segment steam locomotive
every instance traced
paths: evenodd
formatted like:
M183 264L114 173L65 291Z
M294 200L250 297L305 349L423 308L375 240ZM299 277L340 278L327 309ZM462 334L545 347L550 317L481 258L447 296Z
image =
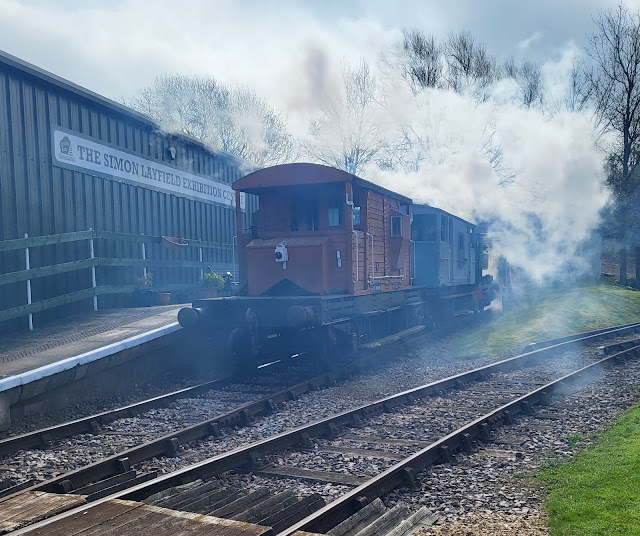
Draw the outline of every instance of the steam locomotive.
M437 208L415 204L408 198L341 170L317 164L294 163L260 169L235 182L240 288L237 296L196 300L191 308L183 308L178 315L179 324L217 341L223 341L228 358L237 363L246 363L311 353L321 360L326 360L433 326L447 324L458 310L480 311L495 298L496 288L482 271L486 261L481 238L473 224ZM252 215L250 229L242 229L241 193L255 194L259 199L259 209Z

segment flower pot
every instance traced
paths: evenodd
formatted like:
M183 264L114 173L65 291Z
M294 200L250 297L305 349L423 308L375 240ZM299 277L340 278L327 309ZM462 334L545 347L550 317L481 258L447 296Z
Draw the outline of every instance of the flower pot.
M215 287L204 287L200 289L200 296L202 299L209 298L216 298L218 295L218 289Z
M133 295L134 306L141 307L149 307L153 305L154 301L154 291L151 289L139 289L134 292Z
M155 295L155 299L156 305L163 306L169 305L171 296L171 293L161 292L156 292Z
M173 237L161 236L161 242L162 246L168 249L179 249L177 250L185 249L188 245L187 241L184 239Z

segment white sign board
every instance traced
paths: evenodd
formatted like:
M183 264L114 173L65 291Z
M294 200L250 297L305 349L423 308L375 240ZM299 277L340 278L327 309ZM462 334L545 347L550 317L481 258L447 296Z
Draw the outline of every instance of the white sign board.
M53 132L53 143L54 163L64 167L76 168L123 179L130 182L170 192L177 195L234 207L235 203L235 193L229 185L158 163L64 131L54 127ZM241 208L245 210L245 194L241 192Z

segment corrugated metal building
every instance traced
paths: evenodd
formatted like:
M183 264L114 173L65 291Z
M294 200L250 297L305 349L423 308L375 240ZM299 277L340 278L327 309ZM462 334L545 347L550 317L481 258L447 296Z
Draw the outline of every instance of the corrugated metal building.
M157 241L146 244L146 259L201 260L219 270L234 267L235 199L229 185L253 169L230 155L213 152L195 139L165 133L147 117L0 51L0 276L25 269L25 249L11 249L5 241L30 237L92 230L139 235L168 236L208 242L207 247L166 249ZM40 277L30 282L33 302L91 287L91 270L84 269ZM88 259L88 240L30 248L30 268L34 268ZM95 239L95 257L117 259L140 259L142 242L125 239ZM132 285L133 277L141 272L141 265L120 266L106 263L97 267L98 285ZM155 269L155 287L192 283L200 274L195 265L183 270L176 265ZM0 283L0 312L27 304L25 280L14 282L15 277ZM91 307L92 300L85 299L40 313L46 316ZM126 304L126 295L111 292L99 297L103 306ZM257 208L257 199L247 195L245 217ZM16 320L0 322L0 328L16 324Z

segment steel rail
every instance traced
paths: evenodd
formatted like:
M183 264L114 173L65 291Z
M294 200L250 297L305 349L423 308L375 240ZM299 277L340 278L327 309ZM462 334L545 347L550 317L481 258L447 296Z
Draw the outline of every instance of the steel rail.
M13 436L0 440L0 457L22 450L44 446L52 440L63 438L78 434L89 433L96 433L100 427L117 419L132 417L148 410L166 406L178 399L195 396L225 385L237 378L225 377L214 380L154 397L111 410L106 411L19 435Z
M333 527L357 511L370 501L410 482L412 474L439 461L450 461L453 453L460 450L469 450L474 439L490 441L492 431L505 424L511 423L514 416L519 414L532 415L531 404L550 405L548 395L567 387L569 383L576 382L604 367L624 358L640 354L640 345L621 351L590 364L536 389L475 419L410 456L320 509L275 536L290 536L297 531L324 532Z
M110 456L75 470L0 498L0 504L18 494L36 491L41 491L57 493L75 490L123 472L127 466L156 457L166 455L174 455L179 445L210 436L218 436L221 427L244 426L250 423L255 416L264 416L273 412L277 404L291 400L307 392L312 391L324 386L334 384L345 372L340 371L326 373L260 399L240 406L230 411L207 420L173 432Z
M242 406L224 414L142 444L47 481L16 492L40 491L59 492L61 485L68 489L77 489L96 481L104 479L122 472L122 458L128 458L130 463L137 463L153 457L174 453L177 445L218 434L216 426L230 426L247 424L254 416L267 415L273 411L273 406L306 392L310 382L316 381L312 388L321 387L323 377L330 383L342 377L343 371L311 380L257 401ZM571 344L640 328L640 324L632 324L624 326L578 334L569 340L565 337L561 338L562 343L552 344L554 340L546 341L543 348L529 352L489 365L434 382L411 390L411 396L419 397L434 394L443 389L455 388L460 382L482 379L483 375L494 371L508 369L521 359L526 364L528 360L565 347Z
M458 387L467 382L485 378L491 373L513 369L537 362L545 355L567 349L570 345L610 335L640 328L640 323L582 337L552 345L414 388L342 412L227 452L187 467L99 499L81 507L75 508L21 530L43 526L51 522L79 512L110 499L137 500L168 488L201 478L215 477L231 469L254 466L260 458L288 447L293 447L306 444L312 437L335 434L337 427L352 425L366 418L380 414L402 404L413 403L416 399L438 394L447 389ZM27 491L59 491L54 486L69 475L83 473L89 466L39 486L35 486L0 499L0 508L3 501ZM473 421L473 427L483 424L495 413L499 414L504 411L504 407ZM111 463L118 462L125 453L111 457ZM438 442L453 441L454 435L450 434ZM156 456L165 452L168 435L164 437L165 446ZM515 400L516 404L532 395L526 395ZM605 362L620 354L615 354L596 363ZM399 475L406 482L406 470ZM139 459L134 456L130 462L136 463ZM485 433L487 428L480 426L481 433ZM541 392L545 388L538 388L533 393ZM100 466L104 462L98 462L93 466ZM200 428L199 424L191 428ZM589 369L593 364L583 368ZM138 450L134 448L127 452Z
M524 347L525 352L544 348L564 342L568 342L575 339L585 338L593 335L593 336L607 333L608 332L614 332L617 330L623 330L635 327L640 327L640 322L632 323L609 327L610 328L602 328L581 333L559 337L538 342L530 343Z
M238 380L238 377L228 376L154 397L142 401L77 419L0 440L0 458L21 450L45 446L53 440L86 433L97 433L100 427L121 418L126 418L135 416L152 409L164 407L178 399L195 396ZM600 334L613 330L629 328L640 324L634 323L566 336L530 344L525 347L528 351L545 348L558 343Z

